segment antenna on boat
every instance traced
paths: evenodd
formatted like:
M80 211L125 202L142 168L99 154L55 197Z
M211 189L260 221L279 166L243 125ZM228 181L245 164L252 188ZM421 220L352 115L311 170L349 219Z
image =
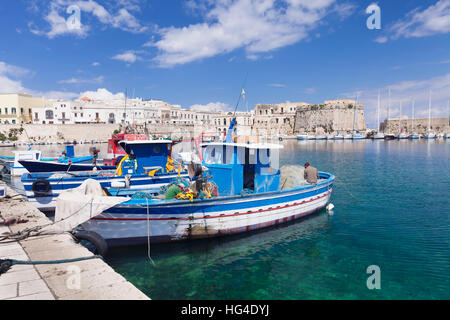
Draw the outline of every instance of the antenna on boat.
M246 93L244 89L247 80L248 74L248 72L247 72L242 85L240 94L239 95L238 100L235 107L233 114L233 119L232 119L226 135L225 142L232 142L231 139L231 135L234 128L237 123L236 118L236 112L240 102L242 96L246 97L245 96Z

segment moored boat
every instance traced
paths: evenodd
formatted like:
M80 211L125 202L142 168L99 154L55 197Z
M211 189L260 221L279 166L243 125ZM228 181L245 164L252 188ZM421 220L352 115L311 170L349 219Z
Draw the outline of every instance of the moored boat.
M385 137L384 133L383 132L379 132L375 134L372 136L372 138L377 140L382 139L386 138Z
M27 197L29 202L42 211L55 211L56 199L62 191L75 188L81 185L85 180L90 179L98 181L102 187L108 188L118 184L129 189L158 189L162 186L169 183L178 176L171 157L171 151L172 141L168 140L140 140L136 141L123 141L119 143L128 155L118 165L118 169L114 171L98 171L47 173L28 173L23 175L21 179ZM183 171L179 176L186 177L187 173Z
M219 195L188 200L140 199L132 199L114 206L91 219L82 225L85 230L96 232L111 245L122 245L131 244L167 242L219 236L250 231L286 222L306 216L324 208L329 201L334 183L334 175L320 172L318 183L285 188L280 178L280 170L277 166L277 152L282 146L276 145L246 144L228 143L211 143L206 145L202 165L208 170L201 175L218 186Z

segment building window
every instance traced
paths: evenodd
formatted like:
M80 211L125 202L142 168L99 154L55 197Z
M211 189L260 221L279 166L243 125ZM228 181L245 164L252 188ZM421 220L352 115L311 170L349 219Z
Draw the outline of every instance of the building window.
M35 116L35 120L38 120L38 113L36 111Z
M24 113L24 109L22 108L20 108L20 113L23 114Z
M9 114L8 113L8 109L9 108L5 107L5 115Z
M45 115L46 115L46 119L53 119L54 115L53 116L53 111L51 110L46 110Z

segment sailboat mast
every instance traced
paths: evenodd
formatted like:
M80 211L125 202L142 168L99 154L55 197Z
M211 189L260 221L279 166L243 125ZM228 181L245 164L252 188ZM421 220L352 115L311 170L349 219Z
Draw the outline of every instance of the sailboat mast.
M428 131L432 130L431 129L431 89L429 92L429 112L428 127Z
M357 92L356 97L354 109L354 113L353 126L353 134L355 131L355 127L356 111L358 99L358 94Z
M390 132L389 129L389 125L390 109L390 102L391 96L390 87L388 90L388 98L387 115L387 122L386 126L388 130L387 129L388 134Z
M378 94L378 99L377 114L377 132L379 132L380 128L380 90Z

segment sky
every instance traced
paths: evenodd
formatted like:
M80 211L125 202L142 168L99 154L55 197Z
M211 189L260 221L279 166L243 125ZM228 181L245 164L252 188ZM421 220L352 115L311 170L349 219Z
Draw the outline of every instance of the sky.
M129 98L161 99L184 108L234 110L243 86L247 96L237 109L245 111L260 103L300 102L321 103L326 100L356 98L365 105L366 125L376 128L378 93L381 97L380 119L385 119L388 100L388 88L391 92L390 117L398 116L402 104L402 115L412 117L412 104L414 100L416 117L427 117L429 96L431 92L432 116L449 117L450 80L450 0L383 0L378 2L358 0L142 0L2 0L0 8L0 93L20 92L48 98L75 99L85 95L99 99L122 98L125 92Z

